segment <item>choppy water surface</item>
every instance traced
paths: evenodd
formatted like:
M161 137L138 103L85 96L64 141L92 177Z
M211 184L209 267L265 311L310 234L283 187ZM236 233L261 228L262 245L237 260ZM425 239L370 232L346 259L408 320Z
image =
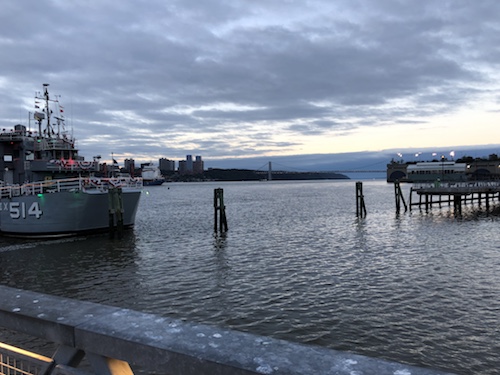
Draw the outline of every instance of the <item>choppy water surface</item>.
M364 191L368 214L363 220L355 218L355 181L303 182L177 183L148 188L142 197L135 229L120 240L103 235L52 241L31 241L0 239L0 283L46 293L124 307L171 317L223 326L298 342L309 343L417 365L449 370L461 374L496 374L500 366L500 269L499 215L467 206L461 218L456 218L449 207L434 208L428 213L417 210L396 215L392 185L379 181L364 181ZM229 227L226 236L213 236L213 189L223 187Z

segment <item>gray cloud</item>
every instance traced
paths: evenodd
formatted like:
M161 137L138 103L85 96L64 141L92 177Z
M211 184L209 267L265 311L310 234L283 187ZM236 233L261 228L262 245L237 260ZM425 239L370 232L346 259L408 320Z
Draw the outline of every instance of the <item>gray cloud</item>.
M375 126L390 123L419 127L420 119L453 112L487 95L498 98L496 80L499 61L500 23L497 19L500 3L483 0L474 1L434 2L385 0L329 1L225 2L209 0L203 2L187 1L43 1L28 0L3 4L0 20L0 115L4 128L20 121L26 123L34 92L45 82L50 83L52 94L61 94L65 106L68 126L72 124L83 153L128 156L150 161L160 157L183 158L186 153L202 154L206 158L253 157L300 150L301 144L286 137L291 134L299 135L306 145L309 136L331 136L332 131L346 133L364 125Z

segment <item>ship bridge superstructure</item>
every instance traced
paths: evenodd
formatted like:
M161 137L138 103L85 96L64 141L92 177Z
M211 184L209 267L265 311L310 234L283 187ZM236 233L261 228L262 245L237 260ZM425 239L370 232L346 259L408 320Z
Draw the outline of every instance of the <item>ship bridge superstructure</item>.
M77 177L99 171L99 161L85 161L83 157L79 156L74 139L65 129L64 116L64 108L60 105L57 95L55 100L50 98L48 91L48 84L44 84L44 91L35 95L35 110L32 116L37 125L37 130L31 130L20 124L9 130L3 129L0 134L0 179L6 184L16 184L61 178Z

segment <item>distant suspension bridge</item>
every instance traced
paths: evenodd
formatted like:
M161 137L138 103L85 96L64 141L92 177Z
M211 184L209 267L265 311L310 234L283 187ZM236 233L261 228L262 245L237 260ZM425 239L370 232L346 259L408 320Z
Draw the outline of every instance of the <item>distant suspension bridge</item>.
M332 170L312 171L298 170L297 168L293 168L282 166L284 169L277 170L273 170L272 166L272 162L268 162L256 170L258 171L267 172L270 177L272 174L295 173L338 173L342 174L347 173L385 173L387 169L358 169Z

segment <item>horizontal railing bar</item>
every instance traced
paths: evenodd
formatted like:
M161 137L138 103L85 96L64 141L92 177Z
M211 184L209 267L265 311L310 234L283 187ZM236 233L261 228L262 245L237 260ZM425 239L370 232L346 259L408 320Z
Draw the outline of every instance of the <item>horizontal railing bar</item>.
M115 178L78 177L77 177L76 178L62 179L57 179L28 183L21 185L14 185L0 186L0 197L11 197L25 195L35 195L46 192L50 193L66 191L77 191L93 189L107 190L111 188L126 188L139 189L143 187L143 182L142 178L132 178L128 177L122 178L119 177Z
M90 356L94 354L127 362L147 370L171 374L224 375L277 374L334 374L338 375L363 374L380 374L445 375L442 371L422 368L320 347L300 344L202 324L195 324L126 309L43 294L4 286L0 286L0 326L81 350Z

